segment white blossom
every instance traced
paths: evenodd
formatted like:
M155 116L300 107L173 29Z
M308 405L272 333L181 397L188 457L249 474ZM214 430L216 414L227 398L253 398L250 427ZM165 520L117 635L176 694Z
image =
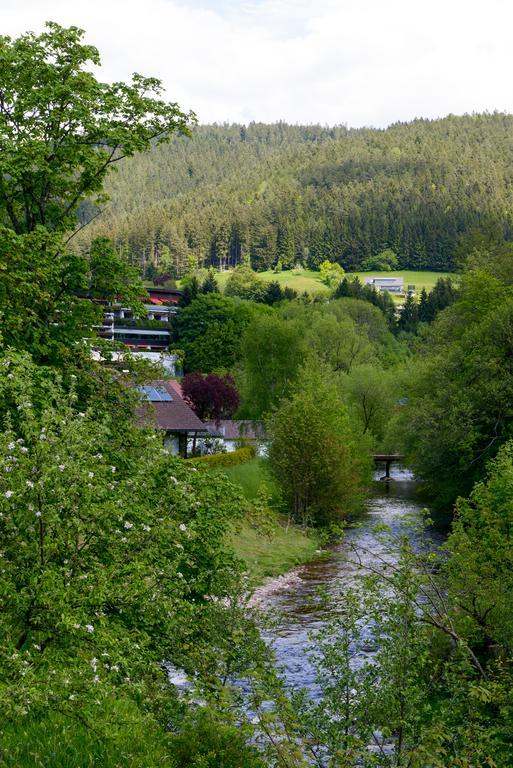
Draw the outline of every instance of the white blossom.
M14 493L12 490L7 490L5 493L5 497L8 499L12 497Z
M181 579L183 579L184 578L182 573L181 572L177 572L177 577Z
M26 446L22 446L20 449L22 453L28 453L28 448Z
M94 472L90 471L88 474L89 478L93 478L94 476Z
M91 624L87 624L86 623L85 628L88 633L93 633L94 631L94 626Z
M112 465L111 468L111 472L114 473L116 472L116 467Z
M179 530L181 531L185 531L187 530L187 526L183 523L182 522L179 526Z
M8 445L8 449L10 450L14 450L16 443L14 442L10 442Z
M125 521L124 524L124 528L127 529L131 529L133 526L133 524L128 521Z
M64 471L65 467L65 465L63 464L59 464L61 465L58 465L59 470L62 472Z

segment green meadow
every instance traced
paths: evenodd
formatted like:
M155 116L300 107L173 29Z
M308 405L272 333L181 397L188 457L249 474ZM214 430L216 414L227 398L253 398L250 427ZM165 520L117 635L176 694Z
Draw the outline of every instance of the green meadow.
M258 274L260 278L267 282L277 281L281 286L293 288L299 294L306 292L312 294L329 292L329 288L320 281L319 272L305 269L300 270L289 270L276 273L270 270ZM415 285L418 294L424 288L429 292L434 286L439 278L451 277L451 273L444 272L422 271L403 270L387 272L362 272L346 273L348 278L358 277L363 284L366 277L402 277L406 286L411 284ZM223 289L232 271L226 271L215 274L220 288Z

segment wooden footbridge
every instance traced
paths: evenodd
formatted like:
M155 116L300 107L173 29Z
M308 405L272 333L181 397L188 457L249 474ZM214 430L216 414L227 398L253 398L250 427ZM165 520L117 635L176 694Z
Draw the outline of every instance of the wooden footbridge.
M405 458L403 455L396 453L387 453L389 454L381 453L373 454L373 459L376 464L385 464L385 475L383 479L390 480L390 468L392 463L401 461Z

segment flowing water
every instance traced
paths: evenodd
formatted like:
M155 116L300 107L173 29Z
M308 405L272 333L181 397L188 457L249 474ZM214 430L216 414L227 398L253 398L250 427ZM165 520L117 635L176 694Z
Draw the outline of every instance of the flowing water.
M313 561L288 575L271 581L257 590L252 602L264 612L271 612L274 618L273 628L265 633L268 641L274 648L278 664L283 668L288 685L292 688L305 688L314 699L318 691L314 670L308 660L308 649L312 642L309 636L322 628L327 618L326 605L319 595L322 589L335 599L343 586L351 583L359 569L357 560L365 567L381 569L384 560L393 561L396 557L383 543L374 531L376 525L387 525L393 534L407 532L415 541L415 546L422 546L423 542L412 529L411 520L420 520L422 505L417 496L417 489L410 472L401 468L393 468L391 483L386 483L377 479L381 473L377 473L364 515L358 520L358 524L348 529L341 542L328 555ZM428 537L435 546L443 541L443 534L430 530ZM336 612L336 598L333 607Z

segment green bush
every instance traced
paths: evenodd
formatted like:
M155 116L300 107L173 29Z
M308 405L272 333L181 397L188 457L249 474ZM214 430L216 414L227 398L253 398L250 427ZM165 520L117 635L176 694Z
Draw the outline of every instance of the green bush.
M171 738L172 768L265 768L256 748L250 744L248 733L242 728L226 724L208 711L204 712L198 711L196 718L192 717L185 723L180 732Z
M254 458L256 454L256 448L252 445L248 445L232 452L226 453L206 455L191 460L190 463L199 468L210 469L220 467L227 467L245 463Z

